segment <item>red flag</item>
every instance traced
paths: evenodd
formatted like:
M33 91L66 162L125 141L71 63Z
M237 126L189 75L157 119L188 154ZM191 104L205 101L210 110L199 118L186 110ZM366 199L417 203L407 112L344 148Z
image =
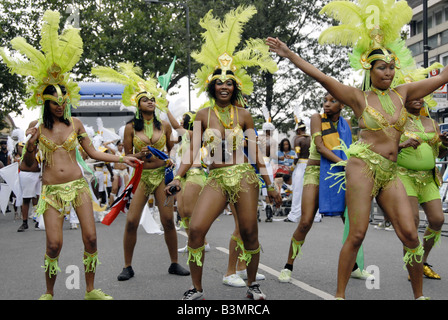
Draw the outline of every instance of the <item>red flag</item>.
M109 213L103 218L102 223L103 224L110 226L111 224L116 218L120 212L126 213L126 207L127 203L131 201L134 194L138 186L140 181L143 168L143 164L138 163L136 167L135 166L135 171L133 176L124 190L121 195L119 195L112 205Z

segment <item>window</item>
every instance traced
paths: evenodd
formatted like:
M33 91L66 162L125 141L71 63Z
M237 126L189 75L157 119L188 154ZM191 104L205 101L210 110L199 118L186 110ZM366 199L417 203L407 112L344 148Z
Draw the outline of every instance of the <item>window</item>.
M439 12L436 12L434 16L435 18L435 25L438 25L442 23L443 21L443 15L442 11L437 11Z
M412 37L416 35L416 22L415 20L411 20L409 27L410 27L410 36Z
M412 37L416 35L417 33L416 28L417 22L414 20L413 19L410 23L410 36Z
M448 55L443 55L445 56L441 56L440 59L441 60L440 63L445 66L448 64Z
M443 45L448 44L448 30L446 30L440 33L441 37L441 45Z
M423 53L423 42L421 41L419 42L414 44L410 46L409 45L409 50L411 50L413 56L419 55L419 54Z
M419 34L423 32L423 21L417 21L416 26L416 34Z
M430 49L430 50L435 48L439 46L438 43L438 35L435 35L428 38L428 45Z

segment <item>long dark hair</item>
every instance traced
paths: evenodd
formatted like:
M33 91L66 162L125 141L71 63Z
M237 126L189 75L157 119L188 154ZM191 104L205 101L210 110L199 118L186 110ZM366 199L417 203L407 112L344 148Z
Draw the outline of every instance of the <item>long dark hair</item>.
M133 123L134 130L138 132L143 130L144 128L144 121L143 116L140 110L138 108L137 112L132 120L127 123ZM161 130L162 126L162 123L158 120L154 111L154 125L156 129ZM140 99L138 102L138 106L140 106Z
M193 115L196 113L192 111L190 116L190 113L186 113L183 118L183 128L187 130L193 130L193 122L191 121L192 119L191 115Z
M237 85L236 81L233 79L229 79L233 82L234 90L231 98L231 102L232 104L236 104L238 102L238 98L240 94L240 90ZM207 88L207 91L210 97L216 100L216 98L215 85L218 79L214 79L214 80L210 82ZM213 74L213 76L223 73L221 69L217 69ZM229 70L225 73L229 75L233 75L235 74L231 71Z
M46 100L44 103L43 120L44 127L50 130L52 130L54 124L54 120L51 114L50 109L50 105L49 107L50 100ZM52 85L50 85L44 90L43 95L52 95L57 92L56 88ZM65 119L63 115L59 120L60 122L65 123L68 127L70 124L70 119ZM67 94L65 87L61 85L62 86L59 86L63 95ZM72 105L66 104L65 108L71 108L71 106Z
M289 145L289 151L293 150L291 148L291 144L289 140L290 139L285 138L282 140L281 141L279 145L279 150L283 152L285 152L285 150L283 150L283 145L285 141L287 141Z

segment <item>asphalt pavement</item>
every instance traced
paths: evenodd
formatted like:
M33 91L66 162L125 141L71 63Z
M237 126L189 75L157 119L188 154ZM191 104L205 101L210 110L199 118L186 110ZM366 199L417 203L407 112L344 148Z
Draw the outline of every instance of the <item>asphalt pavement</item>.
M280 283L276 278L286 262L290 240L297 224L284 222L281 217L274 217L280 221L265 222L263 212L259 224L259 236L262 249L259 271L267 277L259 283L270 301L313 301L332 300L336 289L338 257L342 243L343 225L340 217L325 217L322 221L313 225L303 248L303 258L295 261L292 283ZM133 263L135 275L131 280L122 282L116 280L123 267L123 250L122 246L125 218L121 213L111 227L96 222L100 265L97 270L95 285L118 300L129 301L139 300L148 301L178 301L191 284L191 278L168 274L169 258L163 235L145 233L143 227L139 228ZM28 231L20 233L16 232L22 221L16 220L11 212L0 216L1 257L0 262L0 300L36 300L45 290L45 279L42 267L45 250L45 231L35 229L31 220ZM412 300L413 296L402 259L402 245L393 231L377 230L372 223L367 233L364 245L365 266L374 272L377 280L373 285L363 280L350 279L345 297L349 300ZM215 222L207 236L211 249L205 256L203 283L206 300L246 302L246 288L233 288L222 284L222 278L227 269L229 240L234 228L233 215L221 215ZM83 300L85 287L82 261L83 249L80 229L71 230L67 221L64 226L64 241L60 262L61 273L57 277L54 300ZM435 300L448 300L448 240L444 231L440 246L432 250L429 262L441 276L441 280L424 279L424 294ZM186 244L186 234L181 228L178 233L179 248ZM179 254L179 263L186 266L187 255Z

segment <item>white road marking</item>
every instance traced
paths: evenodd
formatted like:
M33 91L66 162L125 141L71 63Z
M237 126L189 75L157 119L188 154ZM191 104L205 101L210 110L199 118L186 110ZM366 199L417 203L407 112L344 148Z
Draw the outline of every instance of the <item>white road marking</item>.
M300 281L293 278L292 277L290 283L321 298L325 300L335 300L334 296L321 290L315 288L305 283ZM259 265L259 269L263 270L278 278L278 277L281 273L265 265L260 263ZM229 253L228 249L220 247L216 247L216 249L227 254Z
M304 290L321 298L325 300L335 300L334 296L328 293L313 287L305 283L293 278L291 278L290 283ZM259 269L264 270L264 271L269 273L277 278L280 274L281 273L265 265L260 263L259 265ZM220 247L216 247L218 250L226 254L230 254L229 253L228 249ZM178 231L178 233L186 237L188 237L186 233L182 231Z

